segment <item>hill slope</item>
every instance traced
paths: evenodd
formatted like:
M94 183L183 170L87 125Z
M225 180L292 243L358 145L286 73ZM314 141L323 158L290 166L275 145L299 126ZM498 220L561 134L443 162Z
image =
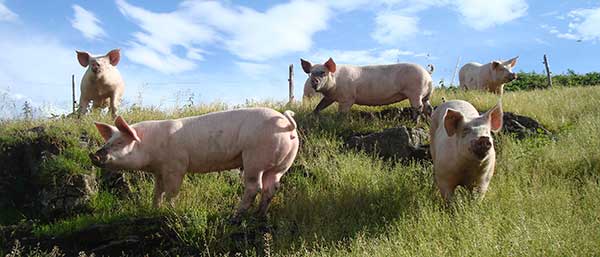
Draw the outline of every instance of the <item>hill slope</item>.
M283 186L271 205L269 221L260 221L249 216L240 227L226 223L243 191L236 171L187 176L175 209L151 209L152 179L138 174L130 174L133 181L124 195L100 184L100 191L89 200L88 209L61 217L37 217L38 221L18 221L37 216L17 208L5 208L0 212L0 221L8 226L2 227L1 255L9 253L14 246L13 239L21 239L20 246L14 247L23 251L49 252L56 243L62 251L75 254L81 250L116 255L123 251L136 257L148 252L151 256L197 254L198 255L309 255L309 256L490 256L491 255L600 255L600 87L559 88L551 90L512 92L503 97L504 110L535 118L556 135L556 140L543 136L519 140L509 135L498 134L498 166L485 200L475 202L462 190L452 208L445 208L433 183L431 163L408 163L380 159L376 155L345 149L344 140L353 133L381 132L383 129L412 123L397 119L359 114L393 107L353 108L352 115L339 116L329 107L320 118L309 114L311 105L288 107L297 113L296 118L301 130L302 147L293 168L283 177ZM86 158L86 152L96 149L101 139L94 130L92 120L109 122L108 117L95 115L80 120L16 121L0 125L0 146L5 154L16 145L36 139L27 129L43 125L51 142L57 142L57 152L50 163L38 168L50 180L67 174L90 174L100 176ZM149 108L128 110L123 115L130 122L195 115L224 108L223 105L199 106L166 113ZM436 91L433 103L437 105L441 98L470 100L480 110L486 110L498 101L494 95L466 92ZM286 109L278 103L255 103L250 105L270 105L280 110ZM40 164L49 163L41 157Z

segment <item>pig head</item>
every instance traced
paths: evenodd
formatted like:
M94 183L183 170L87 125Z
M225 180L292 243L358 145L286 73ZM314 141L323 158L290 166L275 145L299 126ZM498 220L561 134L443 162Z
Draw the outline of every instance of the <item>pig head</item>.
M80 88L81 93L79 103L79 114L86 114L90 102L92 102L94 109L109 107L112 116L116 116L117 109L124 91L125 84L119 72L116 67L120 60L120 49L115 49L102 56L93 56L86 52L82 51L76 51L78 61L80 65L87 68L82 78Z
M431 139L431 145L430 149L434 165L434 175L436 183L444 199L449 202L457 186L463 186L470 190L478 192L482 198L487 189L494 172L496 158L493 141L492 132L498 132L502 126L502 109L501 102L482 115L468 102L460 100L452 100L442 104L433 113L430 133Z

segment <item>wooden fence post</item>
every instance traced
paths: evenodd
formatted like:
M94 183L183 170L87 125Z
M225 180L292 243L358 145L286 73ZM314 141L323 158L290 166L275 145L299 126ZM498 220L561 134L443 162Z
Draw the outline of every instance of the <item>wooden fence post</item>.
M289 103L292 103L294 100L294 93L293 95L294 90L293 73L293 64L290 64L289 67L289 76L288 80L289 84Z
M452 79L450 85L450 86L454 86L454 82L455 78L457 72L461 57L459 56L457 59L456 66L455 64L455 69L453 73Z
M552 88L552 83L551 72L550 70L548 61L547 56L548 55L544 54L543 59L543 63L544 63L547 75L548 84L549 88Z
M72 105L73 113L77 112L76 111L76 107L77 103L75 99L75 78L73 73L72 75Z

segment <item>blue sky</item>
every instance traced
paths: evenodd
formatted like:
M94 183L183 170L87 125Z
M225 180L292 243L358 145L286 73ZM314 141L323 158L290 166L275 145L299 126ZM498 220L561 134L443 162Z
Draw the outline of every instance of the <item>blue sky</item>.
M57 1L42 5L37 1L0 0L0 100L14 103L13 110L0 103L0 117L9 115L27 100L47 113L59 113L70 109L70 76L75 73L77 85L85 69L77 64L75 49L85 50L97 55L104 54L114 48L121 48L123 56L118 66L126 83L125 104L139 103L167 108L183 104L189 95L193 93L196 102L208 103L218 101L234 104L243 103L246 99L261 100L284 100L287 96L287 66L293 63L296 67L296 97L301 97L305 76L299 67L299 57L321 63L331 56L338 63L363 65L380 63L413 62L424 66L432 62L436 67L433 80L450 82L458 56L461 64L472 61L483 62L520 56L516 70L543 72L542 55L548 54L552 70L557 74L572 69L580 73L597 71L600 34L600 1L456 0L361 0L315 1L303 0L281 1L150 1L128 0L102 1Z

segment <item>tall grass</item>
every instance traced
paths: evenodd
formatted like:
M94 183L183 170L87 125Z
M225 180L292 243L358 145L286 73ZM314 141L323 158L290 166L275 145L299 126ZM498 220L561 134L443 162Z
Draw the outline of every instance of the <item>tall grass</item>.
M291 109L297 113L296 119L301 129L302 143L300 153L292 168L283 178L283 187L273 200L268 221L257 220L250 214L240 226L228 225L227 220L238 203L243 189L237 171L187 176L175 208L156 210L151 208L152 181L142 180L127 199L120 199L108 192L101 192L93 202L93 213L48 224L38 224L36 235L58 235L75 231L93 223L106 223L127 217L164 216L182 244L191 247L203 255L224 255L238 253L244 255L311 256L600 256L600 127L600 87L583 87L505 93L502 102L505 110L533 117L556 134L556 141L543 137L518 140L508 135L497 135L499 142L497 169L486 197L481 201L472 200L467 191L459 190L455 205L446 209L433 183L431 163L408 164L384 161L371 154L347 150L343 146L344 138L354 132L378 131L388 127L413 124L407 121L360 117L356 112L362 110L374 111L389 107L356 107L350 116L339 116L331 106L319 118L309 114L314 103L308 105L268 103L251 103L247 105L268 105L280 110ZM93 130L92 120L109 121L107 117L92 115L79 120L35 121L27 123L14 122L1 126L0 132L13 131L42 123L56 127L61 131L88 131L98 143L101 137ZM224 105L191 107L167 113L152 109L144 108L126 110L123 114L128 121L171 118L193 115L224 109ZM495 95L483 93L437 90L432 100L435 106L443 99L467 99L481 110L487 110L499 101Z

